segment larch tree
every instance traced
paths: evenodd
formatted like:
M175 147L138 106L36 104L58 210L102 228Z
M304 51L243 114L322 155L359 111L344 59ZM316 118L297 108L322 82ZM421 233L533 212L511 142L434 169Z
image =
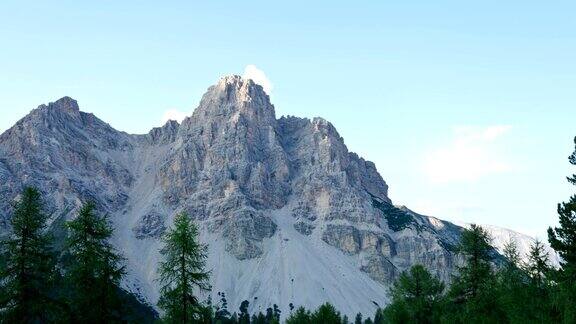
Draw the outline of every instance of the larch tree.
M8 240L2 243L3 252L5 260L0 276L0 289L3 293L0 302L0 317L8 323L27 323L50 322L54 321L56 304L50 294L53 290L53 286L55 274L55 257L51 248L52 242L50 236L46 234L46 224L48 217L44 212L40 193L36 188L29 187L24 189L18 201L14 206L15 210L11 221L12 233Z
M75 219L67 223L69 234L67 240L67 250L70 256L66 274L67 281L71 288L70 297L70 303L76 320L87 323L107 323L121 321L121 305L119 293L119 284L126 270L123 264L123 257L114 249L109 240L113 232L112 228L106 217L97 216L94 203L89 202L82 207Z
M402 273L391 289L392 302L384 311L384 315L388 323L402 323L406 322L415 323L433 323L438 316L438 309L444 288L444 284L438 279L434 277L421 265L415 265L407 272Z
M183 212L175 217L173 228L166 233L163 238L164 247L161 251L163 258L159 267L159 280L161 287L159 305L164 312L164 320L169 323L192 323L199 320L203 311L203 306L195 294L195 290L209 290L209 272L205 270L205 266L207 255L207 246L198 241L198 229L189 216Z
M480 226L472 224L470 228L465 230L461 235L460 243L458 247L458 251L465 259L464 265L458 268L458 272L454 279L448 294L451 309L443 314L447 317L443 320L450 322L467 322L465 321L477 322L496 323L501 321L504 315L498 303L497 290L495 286L494 273L492 267L493 251L489 234Z

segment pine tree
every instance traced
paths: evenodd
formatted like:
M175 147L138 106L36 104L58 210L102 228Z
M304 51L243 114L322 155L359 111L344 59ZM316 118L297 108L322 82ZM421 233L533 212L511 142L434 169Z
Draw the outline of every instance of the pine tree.
M228 306L226 296L224 292L217 292L218 296L220 297L220 301L216 308L215 316L215 321L218 323L227 323L230 321L231 315L229 311L228 310Z
M491 266L492 256L491 238L485 230L481 227L473 224L470 229L466 229L462 234L460 243L458 247L459 253L465 258L465 262L464 266L458 267L458 272L453 281L449 294L452 309L444 312L446 322L480 322L497 323L503 321L504 315L498 304L497 292L494 281L494 273Z
M356 317L355 318L355 322L353 323L358 324L362 324L363 320L362 322L362 315L361 313L357 313Z
M161 294L159 305L165 312L164 320L169 323L191 323L199 318L202 309L202 305L194 294L194 289L206 290L210 289L208 284L209 272L204 271L207 254L207 247L198 242L198 229L187 214L183 213L176 216L174 222L174 228L168 231L163 238L164 247L161 252L164 258L159 267L159 279L161 286Z
M444 284L436 278L435 278L421 265L415 265L407 272L402 273L391 289L392 302L384 312L385 316L390 323L402 323L406 322L415 323L433 323L438 315L438 307L444 288Z
M576 323L576 194L570 197L569 201L558 204L557 211L559 218L559 227L548 229L548 239L552 248L558 252L561 258L561 268L555 277L560 291L560 295L557 299L557 303L562 312L563 320L566 323ZM573 165L576 165L576 149L569 158L569 162ZM572 184L576 185L576 175L573 175L567 179ZM576 137L574 141L576 145Z
M279 323L280 323L281 311L276 303L275 305L274 303L273 308L273 316L274 322Z
M8 323L42 323L54 321L56 315L56 302L50 294L53 290L53 281L55 274L55 258L51 248L51 239L45 232L46 228L47 216L44 212L40 194L37 189L29 187L23 190L19 201L15 204L15 208L11 223L13 232L11 236L3 245L3 251L6 259L0 278L0 289L5 294L0 302L0 317Z
M384 312L384 310L380 308L378 308L375 314L374 319L374 324L385 324L386 322Z
M274 316L273 309L269 307L269 308L266 309L266 323L269 324L273 323L274 319Z
M349 319L347 315L344 315L342 319L342 324L349 324Z
M521 257L517 243L514 239L510 239L504 246L503 254L505 258L504 263L497 272L496 293L498 301L506 315L506 318L513 323L519 323L527 320L529 313L526 306L527 304L525 300L528 297L526 284L527 282L527 275L521 266Z
M243 300L239 308L240 312L239 319L239 324L250 324L250 316L248 312L249 305L249 301L247 300Z
M342 320L340 314L334 307L334 306L329 303L325 303L318 308L311 316L311 323L324 324L340 324Z
M67 241L67 249L70 256L71 256L66 275L67 281L72 288L71 297L71 304L77 321L88 323L102 323L119 322L122 318L119 291L119 285L122 277L125 273L125 268L122 264L123 259L115 250L109 241L113 230L106 217L99 217L96 213L94 204L89 202L82 207L75 219L67 223L69 234Z
M211 298L208 298L205 303L206 304L202 306L200 310L201 314L199 315L200 319L197 323L206 324L212 324L215 322L215 318L214 309L212 305L212 301Z
M301 306L287 318L285 323L288 324L306 324L311 323L311 313L310 311L305 309L305 308Z
M552 272L552 269L549 264L549 257L542 242L537 240L531 245L527 260L524 266L525 273L529 279L526 288L526 293L522 296L517 296L518 303L524 305L523 311L526 315L523 322L556 322L558 319L551 302L552 292L552 287L549 278ZM538 296L538 299L530 298L533 296Z
M544 244L539 240L535 240L531 246L528 255L528 259L525 266L526 271L532 280L533 284L538 287L540 287L546 284L546 276L550 273L551 269L549 262L549 258L548 253L545 249Z
M252 324L267 324L266 318L264 314L260 311L257 315L255 313L252 317Z

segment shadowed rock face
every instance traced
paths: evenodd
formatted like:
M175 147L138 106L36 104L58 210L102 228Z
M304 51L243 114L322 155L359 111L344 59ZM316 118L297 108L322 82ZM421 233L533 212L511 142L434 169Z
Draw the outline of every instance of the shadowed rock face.
M387 195L388 187L372 163L349 151L333 125L320 117L312 120L293 117L276 118L274 108L262 87L237 76L227 76L209 88L194 113L180 124L173 121L144 135L130 135L114 129L91 114L81 112L75 100L66 97L48 105L39 106L0 137L0 232L9 233L10 204L25 185L36 185L44 195L49 213L71 219L82 202L92 199L101 211L110 214L122 236L119 240L157 240L169 225L174 212L187 212L201 224L201 228L223 238L225 251L239 260L257 259L267 251L265 241L279 235L280 228L271 215L273 211L283 210L303 240L317 240L342 252L356 262L358 269L380 283L389 284L400 272L417 263L423 264L439 276L448 280L455 262L452 246L456 244L461 229L449 223L433 219L393 206Z

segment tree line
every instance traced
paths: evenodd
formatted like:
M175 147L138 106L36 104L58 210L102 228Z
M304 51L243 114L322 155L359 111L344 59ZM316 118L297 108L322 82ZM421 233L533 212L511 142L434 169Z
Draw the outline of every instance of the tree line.
M158 305L162 312L161 318L143 316L148 311L119 286L126 273L123 256L109 243L113 230L108 217L98 215L95 205L89 202L82 206L75 218L65 224L67 232L63 251L58 255L54 248L53 238L46 229L48 218L44 211L41 196L37 189L30 187L24 189L14 206L11 237L1 242L0 275L0 323L134 323L151 322L170 323L269 324L280 323L282 310L276 305L267 309L265 313L249 314L249 301L243 301L236 312L229 313L225 293L217 293L220 299L216 305L199 299L199 292L210 290L209 281L210 272L206 270L207 246L199 242L197 226L187 214L183 213L176 216L172 227L164 234L157 279L160 286L160 297ZM389 305L364 318L361 313L350 319L328 303L310 310L290 304L285 319L286 324L315 323L336 324L429 323L576 323L576 194L566 202L558 204L559 226L548 230L548 242L561 258L559 269L551 267L543 242L535 241L525 259L520 255L516 241L506 243L503 259L493 251L489 234L480 226L474 225L463 231L457 250L464 260L448 286L433 275L423 265L416 265L400 275L390 290L391 301ZM576 151L568 158L571 164L576 165ZM567 180L576 186L576 175L571 175Z

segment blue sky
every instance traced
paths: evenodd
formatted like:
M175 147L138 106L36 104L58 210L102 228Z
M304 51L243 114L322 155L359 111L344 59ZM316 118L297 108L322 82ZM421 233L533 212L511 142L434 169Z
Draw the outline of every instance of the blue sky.
M0 131L5 130L35 107L67 95L78 100L82 110L92 112L115 127L132 133L143 133L160 124L165 113L191 115L205 89L224 74L243 74L247 66L251 76L260 73L260 82L269 84L278 115L321 116L333 122L351 150L374 162L389 185L391 199L417 211L452 220L499 225L543 237L546 227L556 223L555 205L575 191L564 178L575 171L566 161L574 146L572 140L576 133L576 4L572 1L483 1L472 5L470 1L327 2L293 1L283 4L271 2L218 2L198 4L188 1L99 1L95 5L77 1L6 1L0 3Z

